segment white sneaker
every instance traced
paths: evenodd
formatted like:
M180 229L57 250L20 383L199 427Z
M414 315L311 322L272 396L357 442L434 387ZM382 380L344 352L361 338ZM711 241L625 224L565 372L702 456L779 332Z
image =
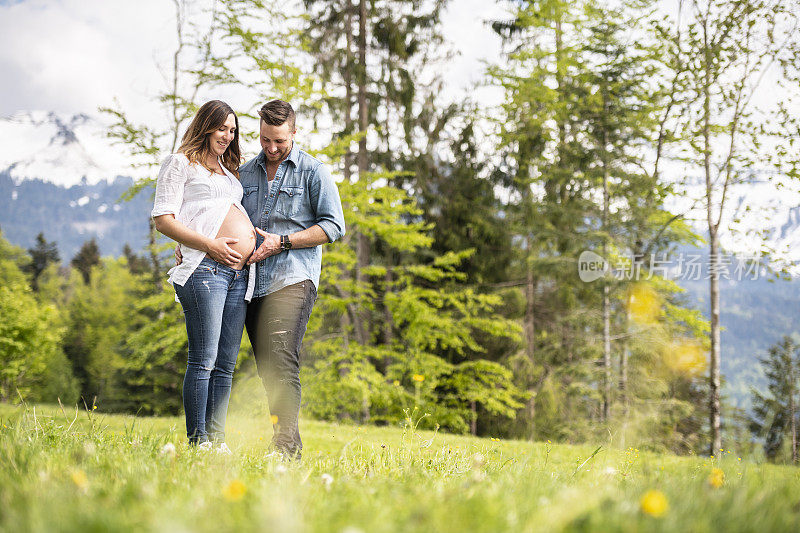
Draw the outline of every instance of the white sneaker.
M216 452L221 455L231 456L233 454L229 447L228 447L226 443L222 442L216 449Z
M210 441L206 441L197 445L197 450L200 452L207 452L211 450L213 445Z

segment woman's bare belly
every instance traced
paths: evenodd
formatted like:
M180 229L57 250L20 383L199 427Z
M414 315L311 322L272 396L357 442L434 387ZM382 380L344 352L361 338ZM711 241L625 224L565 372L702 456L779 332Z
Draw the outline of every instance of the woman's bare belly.
M215 238L226 237L238 239L237 243L228 245L242 255L242 259L232 267L238 270L243 268L255 248L255 235L254 228L248 217L239 209L232 204Z

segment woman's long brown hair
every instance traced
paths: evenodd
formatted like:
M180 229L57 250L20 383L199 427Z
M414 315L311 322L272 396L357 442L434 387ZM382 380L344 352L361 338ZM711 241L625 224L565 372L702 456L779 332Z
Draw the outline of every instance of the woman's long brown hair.
M208 170L213 171L206 164L206 156L212 153L209 140L210 134L216 131L225 124L227 118L230 114L234 115L236 127L233 140L226 149L221 158L223 166L238 178L238 169L240 164L239 129L238 117L229 105L219 100L213 100L203 104L193 118L183 138L178 151L184 154L191 163L198 163Z

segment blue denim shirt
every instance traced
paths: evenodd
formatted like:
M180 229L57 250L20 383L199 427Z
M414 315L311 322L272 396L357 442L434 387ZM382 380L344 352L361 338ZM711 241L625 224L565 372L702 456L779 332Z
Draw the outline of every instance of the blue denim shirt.
M320 225L331 243L345 235L345 222L338 189L326 165L293 144L290 154L280 165L271 184L267 180L265 157L263 152L240 167L240 181L244 190L242 203L253 224L267 232L280 235L291 234L316 225ZM268 257L257 263L256 285L253 297L261 297L301 281L311 280L318 289L321 267L322 245L310 248L293 249ZM257 234L257 247L263 242L263 237Z

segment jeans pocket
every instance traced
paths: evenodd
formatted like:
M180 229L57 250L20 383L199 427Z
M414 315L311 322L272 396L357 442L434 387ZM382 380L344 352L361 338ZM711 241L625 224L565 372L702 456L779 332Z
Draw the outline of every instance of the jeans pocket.
M205 259L195 268L195 273L201 276L205 275L208 276L208 275L215 276L217 273L217 266L214 264L207 264L211 262Z

